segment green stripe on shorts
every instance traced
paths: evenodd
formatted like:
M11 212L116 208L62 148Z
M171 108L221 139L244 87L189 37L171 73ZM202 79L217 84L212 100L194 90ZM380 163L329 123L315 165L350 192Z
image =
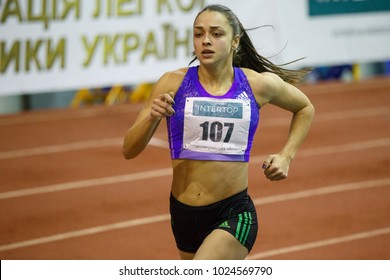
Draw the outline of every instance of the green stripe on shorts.
M252 217L250 212L244 212L244 218L242 214L240 214L238 215L239 219L237 226L235 238L242 244L244 245L246 243L251 227L252 221Z

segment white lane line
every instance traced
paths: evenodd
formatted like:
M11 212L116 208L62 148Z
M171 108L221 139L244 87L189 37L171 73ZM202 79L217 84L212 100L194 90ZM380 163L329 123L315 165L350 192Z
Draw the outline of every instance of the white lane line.
M377 107L360 109L340 111L331 112L317 113L314 117L314 123L319 122L331 121L340 120L346 120L350 119L372 117L377 116L386 115L390 114L390 106L384 106L382 107ZM260 123L260 126L276 126L289 125L291 121L291 117L281 117L273 119L272 118L263 120L263 123Z
M169 148L168 141L166 140L161 139L154 137L152 137L148 144L149 145L153 146L167 149ZM122 141L123 143L123 138Z
M31 156L42 155L64 152L86 149L99 148L114 146L121 146L123 142L123 137L116 138L111 138L105 139L84 141L64 144L47 146L34 148L16 150L12 151L0 152L0 160ZM162 148L168 148L167 141L155 138L152 138L149 143L149 145Z
M119 138L114 138L95 140L89 140L71 143L24 149L0 152L0 160L23 157L50 154L70 151L93 148L96 148L121 145L123 142L123 137L117 137ZM390 107L385 107L369 108L337 112L332 112L317 114L315 117L315 122L326 121L330 121L355 118L362 118L382 115L389 114L390 110ZM264 121L263 126L274 126L289 125L291 118L285 117L280 117L282 118L271 119ZM168 144L166 140L160 139L153 137L149 143L149 145L162 148L168 148Z
M297 153L297 157L308 157L321 155L325 155L339 153L350 152L369 149L385 147L390 145L390 138L381 138L377 139L359 142L354 142L350 143L331 146L320 147L316 148L305 149Z
M382 139L377 139L359 142L355 142L344 144L328 146L315 148L310 148L299 150L296 157L305 157L334 154L346 152L350 152L369 149L385 147L390 145L390 138L380 138ZM257 156L251 156L251 163L256 163L263 162L266 156L264 155Z
M103 107L99 108L98 106L87 108L73 109L70 115L68 110L57 110L56 114L50 114L50 118L45 114L34 114L28 113L21 117L20 114L17 116L5 116L0 118L0 126L16 125L43 122L51 122L65 120L88 118L93 118L97 116L119 114L138 113L144 105L142 102L138 104L132 104L121 106L115 106L114 110L106 110L107 108ZM381 79L377 80L368 80L359 82L347 83L343 84L337 83L329 83L323 84L319 83L315 84L302 84L302 89L310 95L327 94L340 92L341 95L344 92L354 92L359 91L370 92L371 95L376 93L378 90L387 89L389 85L388 79Z
M62 121L71 120L83 119L88 118L95 118L101 116L111 116L121 114L137 113L142 108L143 104L132 104L132 105L121 107L122 106L115 107L115 110L105 110L108 108L102 108L96 107L79 109L69 110L58 110L49 114L31 113L13 115L13 116L0 117L0 127L2 126L21 125L35 123L42 123Z
M305 198L319 196L329 194L337 193L346 191L350 191L364 189L377 187L388 186L390 185L390 178L384 178L382 179L350 183L341 184L328 187L317 188L304 191L271 196L255 199L253 201L257 206L274 203L288 201Z
M263 259L268 257L290 253L306 250L329 246L347 242L354 241L362 239L370 238L382 235L390 234L390 227L378 229L345 236L322 240L315 242L307 243L294 246L286 247L278 249L266 251L263 252L250 254L247 258L248 260Z
M351 110L340 111L330 112L326 112L318 114L314 117L314 121L330 121L347 119L360 118L372 117L374 116L389 115L390 113L390 106L384 106L380 107L375 107L359 109Z
M172 168L165 168L163 169L159 169L129 174L117 176L113 176L101 178L91 179L58 184L40 187L21 190L0 193L0 200L25 196L55 192L82 188L98 186L120 183L153 178L159 177L168 176L172 174Z
M0 152L0 159L7 159L30 156L41 155L56 153L76 150L92 148L97 148L111 146L116 146L121 144L124 138L111 138L107 139L85 141L56 145L33 148L17 150L4 152Z
M0 193L0 200L30 195L75 189L80 188L99 186L110 184L127 182L132 181L171 175L172 173L171 168L164 168L162 169L158 169L136 173L133 173L124 175L76 181L45 186L14 191ZM299 152L297 156L303 157L323 155L361 150L386 146L390 145L390 138L383 139L380 139L369 141L324 147L317 148L305 149ZM266 155L253 156L249 164L257 164L265 159Z
M121 222L94 227L81 230L73 231L55 235L24 241L9 244L0 246L0 252L29 246L43 244L55 241L60 241L66 239L96 234L113 230L121 229L155 223L158 222L167 221L171 218L169 214L163 214L142 218L134 219ZM283 195L278 195L261 198L253 199L256 206L275 203L278 202L283 202L297 199L330 194L345 191L353 191L368 188L388 186L390 183L390 177L382 179L336 185L300 192L296 192Z
M390 138L381 138L383 139L378 139L361 142L356 142L334 146L322 147L315 148L302 150L301 152L298 152L297 157L306 157L332 154L336 153L351 152L355 151L368 149L385 147L390 145Z
M152 216L150 217L130 220L117 223L104 225L75 231L67 232L60 234L39 238L10 244L6 245L0 246L0 252L15 249L52 242L59 241L67 239L96 234L109 231L127 228L148 224L166 221L170 219L170 214L164 214L162 215Z
M371 94L375 94L382 91L387 91L389 87L389 79L385 78L386 79L373 79L361 81L356 81L349 83L327 83L329 82L321 83L317 83L313 84L314 86L310 84L302 84L300 87L304 92L311 95L326 94L336 93L345 94L355 93L367 92Z

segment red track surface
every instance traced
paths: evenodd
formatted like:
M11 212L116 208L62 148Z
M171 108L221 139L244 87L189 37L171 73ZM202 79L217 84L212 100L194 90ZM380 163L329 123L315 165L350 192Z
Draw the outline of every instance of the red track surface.
M118 105L111 107L101 107L33 112L0 117L0 259L177 259L178 255L170 229L168 210L169 187L171 174L169 155L165 142L165 124L161 124L153 142L136 160L126 161L122 158L120 148L125 131L132 124L140 105ZM265 179L260 167L265 155L278 152L285 139L289 123L289 114L271 106L261 109L261 121L255 141L250 167L250 193L256 204L260 220L260 229L257 242L247 259L390 259L390 78L379 78L350 84L331 83L318 85L305 85L300 88L312 99L316 109L316 115L310 134L291 166L289 179L279 182L270 182Z

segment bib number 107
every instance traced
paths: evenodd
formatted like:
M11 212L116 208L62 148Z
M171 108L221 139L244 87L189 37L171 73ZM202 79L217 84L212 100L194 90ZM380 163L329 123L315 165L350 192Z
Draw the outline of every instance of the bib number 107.
M230 141L233 131L234 127L234 123L229 123L213 122L211 123L207 121L199 125L203 129L202 136L202 140L206 141L210 140L214 142L219 142L224 141L222 142L227 143ZM225 128L227 128L226 135L223 135L224 129Z

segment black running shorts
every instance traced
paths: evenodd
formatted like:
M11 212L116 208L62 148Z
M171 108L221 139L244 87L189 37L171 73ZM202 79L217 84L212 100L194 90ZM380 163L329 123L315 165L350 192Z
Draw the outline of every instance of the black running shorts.
M190 206L180 202L171 195L170 200L171 225L178 249L185 252L195 253L201 245L205 238L215 229L221 229L226 231L233 235L236 239L250 251L253 246L257 236L258 226L256 211L255 207L246 189L243 191L221 201L205 206Z

